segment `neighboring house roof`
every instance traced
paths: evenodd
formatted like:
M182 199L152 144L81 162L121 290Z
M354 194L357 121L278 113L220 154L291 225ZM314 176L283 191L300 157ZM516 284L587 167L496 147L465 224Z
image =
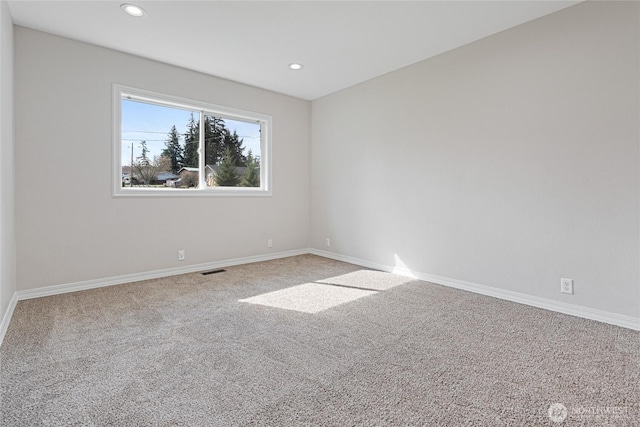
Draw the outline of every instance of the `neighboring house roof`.
M246 171L247 167L243 166L236 166L235 169L236 169L236 173L240 176L244 176ZM211 172L215 173L220 166L218 165L206 165L205 169L207 169L207 174ZM258 166L256 169L259 173L260 169Z
M181 174L183 172L198 172L199 170L199 168L189 167L182 167L178 172L178 174Z
M156 178L156 180L161 181L171 180L180 178L180 176L171 172L167 171L162 171L164 172L159 172Z
M219 165L205 165L206 175L217 172ZM179 175L183 172L198 172L200 168L188 167L182 167L178 172ZM245 173L247 168L244 166L237 166L235 167L237 175L243 176ZM257 166L256 170L258 171L261 169Z

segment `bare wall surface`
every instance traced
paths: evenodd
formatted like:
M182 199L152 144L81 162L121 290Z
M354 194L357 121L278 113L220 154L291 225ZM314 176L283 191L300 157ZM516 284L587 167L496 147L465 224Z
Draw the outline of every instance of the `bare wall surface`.
M586 2L318 100L312 102L312 161L311 246L364 260L463 281L635 317L640 316L639 239L639 5L635 2ZM560 277L574 279L575 295L560 294ZM325 238L331 238L331 248L325 248Z
M13 67L14 63L13 32L13 24L8 6L5 1L0 1L0 8L0 321L2 320L9 306L12 297L16 289L16 273L15 236L14 229L15 225L14 204L14 140L13 111Z
M16 135L17 289L22 290L222 260L304 248L308 246L309 218L309 136L310 104L305 101L121 53L15 26L16 54ZM112 87L114 83L271 115L273 120L273 196L254 198L172 198L112 199ZM186 250L187 261L177 263L177 248ZM267 249L267 239L273 239L273 249Z

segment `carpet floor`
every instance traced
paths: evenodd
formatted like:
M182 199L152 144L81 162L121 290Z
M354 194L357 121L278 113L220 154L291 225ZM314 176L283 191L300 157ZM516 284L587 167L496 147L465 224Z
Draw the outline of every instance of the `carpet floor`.
M18 303L0 351L0 426L214 426L259 425L282 426L309 425L326 426L431 425L435 426L640 425L640 332L384 273L310 255L226 268L224 272L206 275L196 273L22 301Z

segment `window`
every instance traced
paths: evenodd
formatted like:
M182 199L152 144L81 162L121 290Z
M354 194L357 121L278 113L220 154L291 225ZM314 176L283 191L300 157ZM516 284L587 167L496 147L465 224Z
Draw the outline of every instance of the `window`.
M270 133L271 117L265 115L114 85L114 196L218 196L271 195L270 154Z

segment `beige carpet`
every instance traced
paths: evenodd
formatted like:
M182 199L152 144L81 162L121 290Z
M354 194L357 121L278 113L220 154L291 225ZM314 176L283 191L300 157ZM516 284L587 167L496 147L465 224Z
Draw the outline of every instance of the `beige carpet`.
M150 426L321 425L325 426L428 425L440 426L481 425L595 425L638 426L640 418L640 336L638 332L392 275L309 255L228 268L226 272L208 275L191 274L19 302L0 352L0 425L5 426Z

